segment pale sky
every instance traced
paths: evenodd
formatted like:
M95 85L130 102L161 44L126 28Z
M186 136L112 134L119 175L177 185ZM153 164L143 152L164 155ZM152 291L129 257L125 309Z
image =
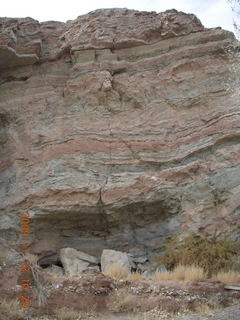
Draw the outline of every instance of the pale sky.
M62 21L73 20L78 16L100 8L113 8L113 7L134 9L138 10L162 12L168 9L175 9L189 13L195 13L205 27L216 27L220 26L224 29L234 31L233 22L233 16L230 5L227 2L227 0L42 0L38 1L30 0L6 0L1 3L0 17L31 17L42 22L50 20Z

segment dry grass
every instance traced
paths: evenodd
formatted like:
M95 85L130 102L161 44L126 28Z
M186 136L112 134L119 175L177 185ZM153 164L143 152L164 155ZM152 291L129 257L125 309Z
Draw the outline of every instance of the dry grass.
M215 274L223 269L232 269L232 260L237 256L237 251L238 243L228 239L210 238L204 236L200 236L196 234L192 234L185 238L183 243L179 244L177 237L167 242L165 246L164 255L153 255L152 259L154 260L158 267L160 265L165 265L167 269L173 270L172 269L179 264L186 265L191 265L193 262L204 269L204 271L209 273L209 275Z
M39 270L36 266L31 266L31 269L34 281L36 286L38 299L38 305L40 306L45 304L46 300L46 294L44 284L42 278L40 277Z
M76 310L70 309L66 307L61 307L63 308L57 309L55 310L55 314L57 319L60 320L74 320L78 319L78 312Z
M28 262L32 265L30 266L38 266L38 262L37 264L39 258L37 257L39 256L32 254L28 253L24 255L24 259L30 261Z
M122 289L118 290L117 290L110 295L108 297L106 302L108 310L114 312L131 312L136 311L136 297L125 290L124 289L120 290Z
M184 280L188 282L194 282L201 281L207 279L207 275L204 271L204 269L198 266L192 265L190 266L184 266L185 270L184 276Z
M7 320L5 319L12 320L21 320L25 317L20 305L17 299L14 299L10 300L5 300L1 301L0 306L0 320Z
M138 272L134 272L132 273L128 276L128 280L132 281L143 280L144 278L142 273Z
M159 272L158 272L154 275L153 280L182 280L187 282L191 282L200 281L206 279L207 277L203 269L197 266L193 265L187 266L183 265L179 265L175 267L173 271Z
M195 311L203 316L211 316L213 312L214 308L213 308L206 304L201 304L197 306L195 310Z
M172 272L167 271L165 272L156 272L151 278L151 276L147 279L152 280L172 280L172 274L171 274Z
M213 277L215 278L223 283L227 285L239 285L240 283L240 273L236 271L226 271L228 272L220 271L222 272L218 272L216 276Z
M172 272L170 272L172 279L170 280L185 280L185 278L187 274L188 270L190 267L191 266L177 265Z
M63 308L57 309L55 311L55 315L57 320L82 320L87 319L91 317L96 317L97 314L94 312L85 312L72 309L65 307L61 307Z
M112 278L119 279L119 280L123 279L127 279L127 278L129 274L128 270L124 267L118 264L113 264L103 273L106 275Z

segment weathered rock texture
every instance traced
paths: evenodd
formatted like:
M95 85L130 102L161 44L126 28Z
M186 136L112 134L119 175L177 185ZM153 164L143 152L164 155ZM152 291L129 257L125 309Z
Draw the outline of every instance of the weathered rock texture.
M98 260L94 257L87 254L83 252L80 252L72 248L64 248L60 250L60 259L64 268L65 273L68 275L78 275L85 270L89 268L91 268L99 271L98 262Z
M133 262L130 257L127 253L114 250L104 249L102 254L101 257L101 271L104 273L108 271L109 269L110 268L114 266L120 266L122 267L130 273L131 272L131 268L133 264Z
M237 65L226 52L226 48L239 46L233 34L219 28L206 30L195 16L173 10L162 13L142 12L124 9L107 9L93 12L66 23L56 22L41 23L29 18L22 19L0 18L0 64L1 80L0 91L1 191L1 236L14 244L18 238L18 220L17 213L21 210L28 210L32 216L33 245L37 247L42 240L51 248L71 247L93 254L99 254L103 248L126 249L130 247L147 248L160 248L168 236L175 232L184 235L192 231L231 237L236 240L239 236L240 188L240 161L239 94L234 69Z

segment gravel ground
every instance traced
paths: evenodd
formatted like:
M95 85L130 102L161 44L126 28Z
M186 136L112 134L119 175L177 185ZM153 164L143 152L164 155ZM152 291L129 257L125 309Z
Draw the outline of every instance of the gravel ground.
M239 305L235 305L230 307L215 311L213 313L211 316L202 316L198 314L194 314L181 317L174 318L171 320L240 320L240 303ZM90 320L130 320L141 319L141 317L137 317L133 315L105 315L107 316L102 316L97 318L93 318ZM160 316L159 320L163 319ZM146 318L143 319L147 320Z
M209 316L200 316L196 314L195 315L187 316L182 317L173 319L174 320L240 320L240 304L236 305L213 312L213 315Z

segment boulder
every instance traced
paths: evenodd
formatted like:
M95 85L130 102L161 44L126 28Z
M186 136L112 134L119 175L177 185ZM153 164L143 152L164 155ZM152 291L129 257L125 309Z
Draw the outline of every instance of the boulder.
M149 271L152 267L151 263L149 262L148 257L146 252L137 248L133 248L129 250L129 254L128 255L130 256L132 263L133 261L134 267L135 269L140 272Z
M124 252L107 249L104 249L102 253L101 260L101 269L103 273L107 271L109 268L110 267L114 265L119 265L125 268L130 272L132 267L133 262L131 258L128 254Z
M87 269L95 269L99 270L98 263L98 259L83 252L77 251L76 249L70 248L64 248L60 250L60 259L64 268L65 274L70 275L77 275Z

